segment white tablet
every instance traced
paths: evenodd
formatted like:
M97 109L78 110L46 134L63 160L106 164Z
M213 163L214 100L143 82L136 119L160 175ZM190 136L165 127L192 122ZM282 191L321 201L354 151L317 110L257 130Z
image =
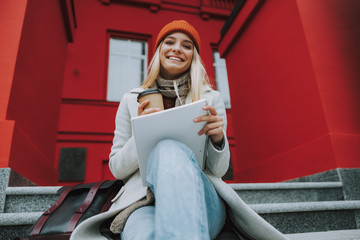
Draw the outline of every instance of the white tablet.
M183 143L189 147L193 152L198 162L200 168L203 170L205 166L207 139L206 135L204 134L200 136L197 134L207 122L194 123L192 119L209 113L201 108L207 104L206 99L202 99L188 104L158 112L142 116L133 117L131 121L137 149L140 172L144 186L146 186L146 173L148 157L158 142L165 139L172 139Z

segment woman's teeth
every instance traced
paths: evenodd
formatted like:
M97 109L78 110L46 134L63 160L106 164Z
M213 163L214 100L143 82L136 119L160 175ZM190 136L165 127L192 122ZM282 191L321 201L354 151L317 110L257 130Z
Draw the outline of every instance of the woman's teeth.
M176 57L169 57L170 61L171 60L181 61L181 59Z

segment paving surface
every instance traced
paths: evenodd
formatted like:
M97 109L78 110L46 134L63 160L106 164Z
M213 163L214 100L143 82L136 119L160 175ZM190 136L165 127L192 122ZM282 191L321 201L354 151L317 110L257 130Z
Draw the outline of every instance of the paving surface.
M360 240L360 230L342 230L340 231L319 232L312 233L292 234L287 234L286 236L291 240Z

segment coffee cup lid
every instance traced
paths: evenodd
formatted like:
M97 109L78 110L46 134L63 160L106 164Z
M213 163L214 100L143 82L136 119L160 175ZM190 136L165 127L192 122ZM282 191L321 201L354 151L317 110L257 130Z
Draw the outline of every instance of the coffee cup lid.
M161 95L161 91L157 89L148 89L146 90L145 90L142 92L138 94L137 100L139 103L139 99L144 96L149 94L160 93Z

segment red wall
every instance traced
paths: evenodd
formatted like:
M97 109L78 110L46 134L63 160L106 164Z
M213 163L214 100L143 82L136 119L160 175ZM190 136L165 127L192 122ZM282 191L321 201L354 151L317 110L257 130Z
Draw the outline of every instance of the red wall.
M59 1L35 0L28 0L13 10L15 14L21 16L23 21L13 22L6 28L18 30L22 23L21 35L17 49L16 62L12 79L11 90L7 110L6 120L16 123L11 138L11 149L8 164L1 167L9 167L22 175L39 184L54 184L57 180L57 171L54 167L54 160L60 105L67 40L64 27L63 17ZM26 6L26 11L22 13L24 6Z
M106 5L97 0L78 0L74 2L77 22L76 41L68 46L64 81L57 148L57 162L59 162L60 148L83 147L87 148L87 152L85 176L85 181L93 181L111 177L106 161L110 152L115 124L114 121L118 103L111 103L106 101L108 45L110 33L125 37L142 39L148 41L149 53L153 52L153 44L158 33L165 24L173 20L182 19L187 20L197 28L202 39L202 50L201 54L210 76L214 77L212 46L218 42L220 35L220 31L228 15L220 15L231 11L217 11L213 9L205 17L209 19L203 19L199 1L175 1L168 1L164 3L157 1L147 1L155 5L142 4L138 0L136 5L131 5L116 3L112 1L102 1L111 3ZM149 63L152 56L149 54ZM229 138L233 139L231 133Z
M77 39L73 44L69 44L68 51L63 92L63 98L77 99L106 100L106 82L108 51L108 32L111 31L135 36L139 35L148 39L149 53L153 52L153 46L155 38L161 27L170 21L177 19L182 19L187 20L197 28L202 39L202 51L201 55L212 77L214 76L212 52L210 44L218 41L220 30L224 23L224 20L209 19L208 21L202 20L200 16L193 14L188 14L177 11L163 9L155 13L144 7L140 7L118 4L103 5L100 1L96 0L88 1L80 0L75 2L76 15L78 28L76 34ZM73 72L77 69L77 74Z
M245 182L263 182L280 181L316 173L340 167L360 167L359 128L359 68L359 48L357 44L359 37L358 23L356 15L360 7L356 0L340 1L287 0L271 1L248 0L223 38L220 44L220 51L227 62L232 106L237 157L241 167L240 171L236 172L237 180Z
M58 182L58 169L60 148L87 147L85 182L111 178L107 163L113 135L115 113L119 103L106 102L108 43L110 34L146 40L151 53L154 39L161 27L171 20L186 19L199 30L202 41L202 56L210 77L214 77L212 50L218 45L220 52L227 62L232 109L228 111L229 126L228 130L235 177L234 182L270 182L286 180L337 168L360 167L360 114L359 110L360 82L360 48L358 44L360 37L359 18L360 2L356 0L281 0L275 1L247 0L224 36L220 39L220 30L229 14L229 10L212 8L209 1L151 0L147 1L135 0L121 5L119 1L103 0L74 0L76 25L71 11L64 13L61 3L71 8L71 1L23 0L16 1L4 0L0 2L0 78L0 168L9 167L38 184L67 184ZM73 39L74 43L66 44Z
M330 0L325 2L320 0L307 1L298 1L299 10L312 61L317 82L329 131L329 136L331 140L336 160L337 167L349 168L356 167L360 167L360 67L360 49L359 45L360 39L359 16L360 6L360 2L356 0L348 0L342 1Z
M6 119L7 110L10 96L13 77L21 34L25 13L27 2L26 0L20 1L5 0L0 3L0 32L3 34L0 34L0 88L0 167L8 167L9 163L12 138L14 126L14 122Z

